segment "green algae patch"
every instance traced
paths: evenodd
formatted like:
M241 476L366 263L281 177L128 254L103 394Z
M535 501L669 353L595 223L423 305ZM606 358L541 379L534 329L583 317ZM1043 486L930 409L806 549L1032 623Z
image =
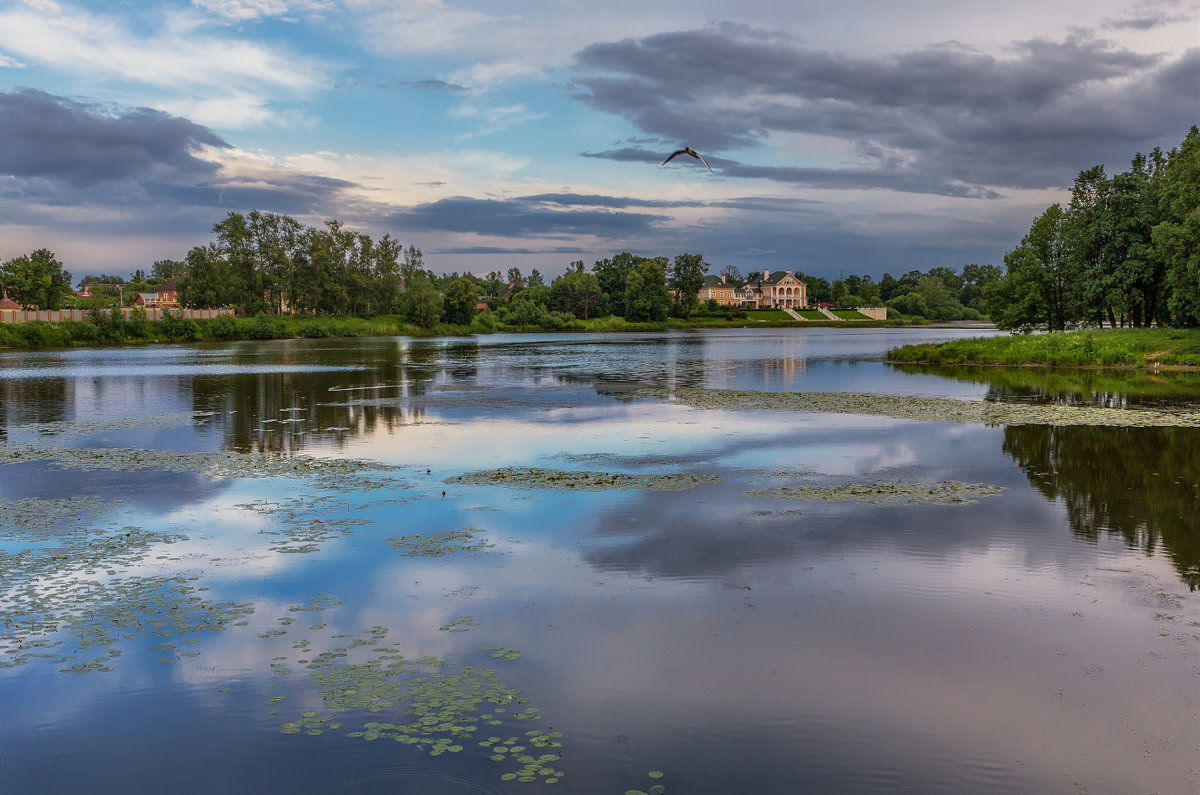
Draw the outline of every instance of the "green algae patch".
M119 573L142 563L165 546L187 539L183 535L150 532L110 520L102 525L98 519L124 504L81 495L73 498L0 500L0 539L9 549L0 549L0 669L22 665L36 659L48 659L64 673L109 672L121 651L112 646L121 641L147 637L162 638L206 631L221 631L254 611L249 604L213 601L201 594L207 589L191 584L194 579L181 576L132 576ZM170 663L195 653L177 651L173 643L160 643L150 649L171 654ZM85 652L104 647L102 656L86 659Z
M468 615L464 615L439 627L439 630L453 632L464 632L468 631L470 627L482 626L474 620L473 616Z
M389 474L400 468L354 459L328 459L305 456L287 456L262 453L214 452L184 452L130 448L73 448L44 444L8 442L0 445L0 465L52 460L59 469L127 471L154 470L181 473L193 473L212 478L293 477L314 479L322 487L345 491L364 491L379 488L407 488ZM367 477L372 473L380 473L380 477Z
M970 424L1139 427L1200 427L1200 411L1163 411L1131 408L1123 409L1087 406L1045 405L968 401L940 398L861 393L793 392L773 392L738 390L689 389L644 389L637 394L641 397L675 400L692 408L741 411L746 410L794 411L882 416L916 421Z
M451 662L429 656L411 660L398 650L399 643L386 645L387 628L373 627L350 640L302 660L321 699L321 708L304 710L279 725L281 734L316 736L345 729L344 736L371 742L396 742L434 756L472 752L504 766L501 781L558 782L566 774L559 767L563 734L555 730L528 729L529 722L541 721L540 712L520 690L505 685L494 669ZM274 698L267 702L273 709L283 701ZM520 730L514 724L519 721L525 724Z
M846 502L875 505L910 505L927 504L948 506L976 504L981 499L1000 495L1006 491L1005 487L950 481L883 481L877 482L845 484L830 486L807 485L758 489L745 492L745 496L760 498L777 498L799 500L811 502Z
M447 479L446 483L470 485L499 486L522 489L580 491L628 490L683 491L714 483L721 482L721 478L713 475L678 473L659 474L651 473L621 473L521 467L508 467L468 473Z
M479 537L484 531L473 527L469 527L459 530L447 529L425 534L411 534L387 539L388 543L406 557L443 557L459 553L478 551L495 545Z

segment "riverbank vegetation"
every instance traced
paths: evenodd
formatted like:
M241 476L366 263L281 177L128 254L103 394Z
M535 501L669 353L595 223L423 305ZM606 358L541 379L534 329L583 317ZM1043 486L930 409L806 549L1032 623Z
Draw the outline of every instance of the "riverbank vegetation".
M1193 126L1179 146L1166 154L1156 148L1147 156L1137 153L1127 171L1109 177L1100 164L1079 173L1073 184L1068 205L1052 204L1034 222L1022 242L1005 256L1006 275L985 289L987 312L1000 329L1046 328L1062 330L1081 325L1194 327L1200 325L1200 128Z
M1129 367L1179 366L1200 367L1200 329L1090 329L1086 330L958 340L939 344L912 345L890 350L887 355L888 361L901 362L948 364Z

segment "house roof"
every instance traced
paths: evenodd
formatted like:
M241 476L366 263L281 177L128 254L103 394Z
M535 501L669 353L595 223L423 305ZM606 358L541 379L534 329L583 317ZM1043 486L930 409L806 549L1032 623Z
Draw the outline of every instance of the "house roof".
M777 284L790 275L798 281L801 281L794 275L785 270L771 272L765 279L762 272L756 272L747 277L743 285L749 287L766 286Z
M723 282L719 276L711 275L707 275L704 277L703 288L717 288L725 286L733 287L734 285L730 283Z
M17 303L6 296L0 299L0 309L15 310L20 310L22 307Z
M156 293L169 292L176 292L179 290L177 278L173 278L156 287Z
M157 293L139 293L137 298L141 298L144 301L157 301L158 299Z

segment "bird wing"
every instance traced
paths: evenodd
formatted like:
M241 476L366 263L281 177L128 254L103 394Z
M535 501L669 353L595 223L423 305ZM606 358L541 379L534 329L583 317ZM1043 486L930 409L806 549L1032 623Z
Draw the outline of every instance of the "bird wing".
M698 157L705 165L712 174L713 171L703 156L696 152L696 157Z
M669 162L678 155L687 153L685 149L681 149L672 153L661 165L664 165Z

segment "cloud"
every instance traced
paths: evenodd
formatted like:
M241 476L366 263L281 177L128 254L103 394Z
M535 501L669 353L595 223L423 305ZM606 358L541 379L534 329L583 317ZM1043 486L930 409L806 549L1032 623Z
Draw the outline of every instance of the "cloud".
M645 233L668 220L666 216L641 213L617 213L609 211L556 209L546 204L558 204L562 202L542 202L533 197L506 199L483 199L459 196L419 205L390 214L387 219L389 224L408 229L480 234L501 237L584 235L614 236Z
M228 97L232 85L244 94L252 91L273 97L306 95L328 84L327 66L316 59L247 40L232 38L206 29L204 18L194 12L172 11L163 15L157 29L149 33L136 32L131 26L80 8L42 2L38 7L13 7L0 12L0 47L31 62L95 80L118 80L191 94Z
M38 177L62 180L78 187L102 181L170 174L213 174L218 167L212 161L196 156L200 147L229 148L229 144L208 129L190 121L148 108L113 109L54 96L40 91L29 89L11 93L0 93L0 139L6 143L0 150L0 173L18 177Z
M1133 149L1176 140L1192 121L1195 109L1180 101L1179 84L1190 79L1192 95L1200 72L1195 49L1174 60L1135 52L1108 41L1076 35L1061 41L1038 39L1015 42L1004 59L950 43L888 55L853 55L810 48L789 37L724 22L707 28L590 45L576 55L573 94L595 110L621 116L668 147L684 141L699 149L722 174L828 188L870 188L979 197L996 196L995 188L1039 188L1066 184L1075 171L1111 157L1129 158ZM757 150L788 136L839 140L853 145L856 159L847 164L807 166L741 163L716 156L725 150ZM628 147L590 155L652 163L661 153Z
M432 250L428 253L440 255L524 255L547 254L584 254L588 253L585 249L574 247L554 247L542 250L538 250L527 248L509 248L494 246L476 246L472 247L463 247L441 248Z
M27 67L28 65L8 56L0 54L0 68L11 68L22 69Z
M456 136L460 141L492 134L529 121L543 118L545 114L531 111L522 104L502 106L481 106L473 102L469 102L457 106L449 111L449 115L454 118L476 120L481 124L476 131Z
M290 13L299 12L314 13L334 8L334 3L317 0L192 0L192 4L226 20L233 22L249 21L261 18L282 16Z

